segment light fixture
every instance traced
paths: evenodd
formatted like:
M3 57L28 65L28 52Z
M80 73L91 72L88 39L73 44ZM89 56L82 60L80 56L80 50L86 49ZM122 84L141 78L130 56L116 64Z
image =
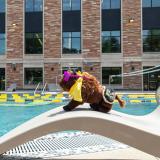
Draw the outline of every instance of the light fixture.
M12 68L15 72L16 68L16 63L12 63Z
M133 66L131 66L131 72L135 71L135 67Z
M130 18L129 19L129 23L133 23L134 22L134 18L132 17Z
M11 25L15 27L17 25L14 23Z

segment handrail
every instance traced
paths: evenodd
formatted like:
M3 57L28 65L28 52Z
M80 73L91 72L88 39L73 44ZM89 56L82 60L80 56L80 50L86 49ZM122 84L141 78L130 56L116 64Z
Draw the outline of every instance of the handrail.
M38 88L40 84L40 82L39 82L34 92L34 96L35 95Z
M47 85L47 82L46 82L42 90L41 94L44 94L45 89Z

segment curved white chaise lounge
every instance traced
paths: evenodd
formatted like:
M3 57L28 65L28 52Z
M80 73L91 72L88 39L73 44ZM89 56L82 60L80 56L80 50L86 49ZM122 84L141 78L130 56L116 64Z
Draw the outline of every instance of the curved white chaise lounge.
M7 151L15 147L28 141L47 134L49 133L66 130L79 130L86 131L102 135L111 138L129 145L150 154L155 156L160 157L160 105L156 110L150 114L146 116L133 116L114 111L112 110L110 113L106 114L94 111L87 109L90 105L84 104L74 111L70 112L64 112L62 107L57 108L47 112L19 126L0 138L0 155Z

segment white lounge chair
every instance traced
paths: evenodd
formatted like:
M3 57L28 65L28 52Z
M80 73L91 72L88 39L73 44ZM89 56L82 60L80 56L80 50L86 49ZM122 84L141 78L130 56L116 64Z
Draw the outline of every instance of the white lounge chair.
M8 87L6 91L9 92L17 91L16 90L17 85L18 84L14 83L12 84Z
M28 141L47 134L50 133L67 130L79 130L91 132L111 138L131 146L157 157L160 157L160 106L153 112L145 116L133 116L122 113L112 110L110 113L106 114L94 111L88 109L89 105L85 104L78 108L74 111L70 112L64 112L61 106L60 108L54 109L36 117L16 128L0 138L0 155L7 151L11 149Z

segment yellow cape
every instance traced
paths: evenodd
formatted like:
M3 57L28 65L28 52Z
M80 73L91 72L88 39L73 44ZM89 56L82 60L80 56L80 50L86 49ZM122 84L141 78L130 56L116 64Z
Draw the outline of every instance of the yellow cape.
M72 86L69 92L70 97L71 96L73 100L77 101L82 102L81 90L82 84L83 79L80 77L80 79L79 77L73 86Z

